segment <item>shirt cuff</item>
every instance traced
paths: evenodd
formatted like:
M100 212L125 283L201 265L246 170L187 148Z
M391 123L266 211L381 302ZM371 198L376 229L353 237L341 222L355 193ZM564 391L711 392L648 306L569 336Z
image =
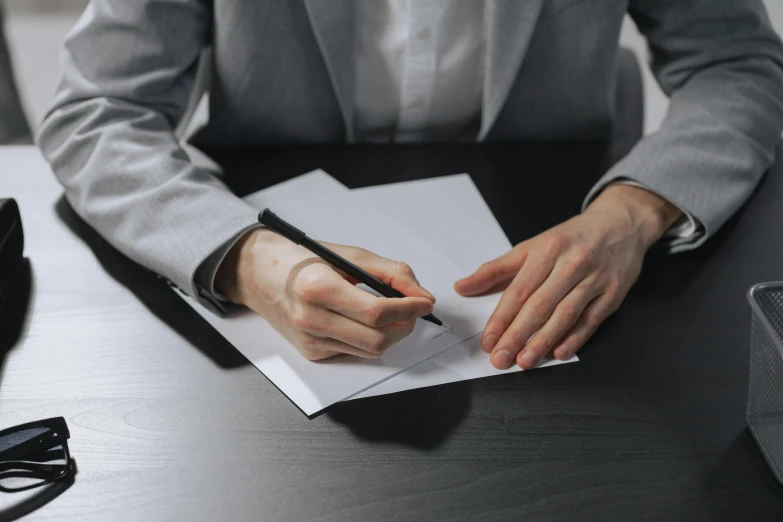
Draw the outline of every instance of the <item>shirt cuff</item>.
M681 208L676 207L681 211L682 215L674 224L669 227L662 237L662 240L666 241L669 247L690 243L701 237L704 229L701 224L692 214ZM619 179L607 185L625 185L640 188L654 193L656 192L642 184L632 180L626 179Z

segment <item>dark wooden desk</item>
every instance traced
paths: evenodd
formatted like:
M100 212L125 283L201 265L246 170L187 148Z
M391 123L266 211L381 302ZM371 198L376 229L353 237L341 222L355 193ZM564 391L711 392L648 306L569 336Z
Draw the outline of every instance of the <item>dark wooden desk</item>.
M128 520L449 520L472 519L554 520L783 520L783 496L745 427L750 313L744 293L755 282L783 279L783 166L779 163L764 180L748 206L700 251L663 259L650 258L639 282L620 310L583 350L581 363L395 394L338 405L315 420L308 420L253 367L156 279L122 257L76 218L47 168L33 149L0 150L0 164L12 170L0 182L0 193L17 197L22 209L31 269L27 313L4 319L0 329L0 426L56 415L65 415L72 432L71 447L80 469L73 485L29 515L29 519ZM513 243L571 216L601 169L601 149L593 145L490 146L451 146L420 148L299 148L213 151L237 192L246 193L320 166L351 187L469 171ZM0 496L0 521L44 501Z

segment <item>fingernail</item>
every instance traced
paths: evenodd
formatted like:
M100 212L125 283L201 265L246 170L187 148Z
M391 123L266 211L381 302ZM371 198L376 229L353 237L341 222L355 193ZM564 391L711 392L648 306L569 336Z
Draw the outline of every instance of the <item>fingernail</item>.
M482 349L487 352L491 352L498 340L497 337L491 334L489 334L482 339Z
M509 367L511 363L511 357L508 351L504 350L501 350L494 354L494 362L496 367L504 369Z
M569 355L569 353L567 349L563 348L559 348L555 350L554 354L557 359L567 359Z
M529 369L534 367L536 361L535 354L531 351L524 351L521 356L520 361L525 368Z

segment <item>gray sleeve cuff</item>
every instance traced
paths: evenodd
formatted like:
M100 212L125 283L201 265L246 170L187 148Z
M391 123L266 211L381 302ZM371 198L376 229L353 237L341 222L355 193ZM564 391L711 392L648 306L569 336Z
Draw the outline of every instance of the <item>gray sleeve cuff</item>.
M253 229L261 227L257 223L241 230L220 246L214 251L200 264L195 273L194 278L194 282L200 297L204 300L208 301L211 306L212 311L222 314L238 306L229 301L217 292L214 285L216 274L221 264L229 252L241 237Z

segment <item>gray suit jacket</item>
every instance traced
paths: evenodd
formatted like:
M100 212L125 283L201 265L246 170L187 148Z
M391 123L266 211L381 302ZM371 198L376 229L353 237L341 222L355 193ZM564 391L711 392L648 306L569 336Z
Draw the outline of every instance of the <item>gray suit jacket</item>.
M352 142L355 14L351 0L94 0L67 39L62 58L63 75L54 104L43 123L37 140L76 210L119 250L199 298L209 294L193 281L197 269L207 257L255 222L257 212L230 193L216 176L194 166L173 133L187 108L201 51L211 45L210 120L200 139L213 144ZM699 241L679 248L692 248L716 231L746 200L772 161L783 123L783 49L759 0L488 0L487 66L479 140L578 139L608 135L614 121L619 31L627 11L649 41L654 73L673 103L661 131L645 138L598 182L586 202L611 181L623 177L640 183L697 217L706 231Z

